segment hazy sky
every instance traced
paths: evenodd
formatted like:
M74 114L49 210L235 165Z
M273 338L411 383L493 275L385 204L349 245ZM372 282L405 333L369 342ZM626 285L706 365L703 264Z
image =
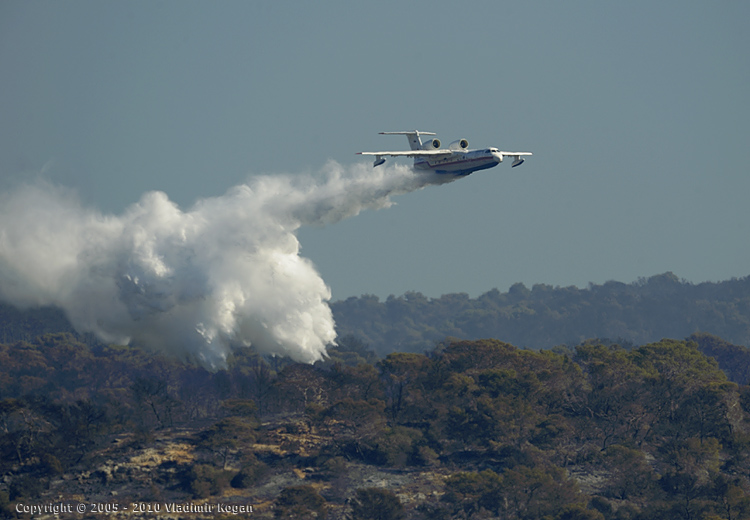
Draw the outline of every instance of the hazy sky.
M613 279L625 282L667 271L697 283L750 275L750 170L750 69L749 2L638 2L363 2L3 1L0 5L0 173L3 189L41 177L75 189L84 203L117 215L149 190L162 190L185 209L202 197L219 195L255 174L320 172L330 158L345 166L361 160L355 151L406 148L404 137L376 135L381 131L415 129L437 132L444 143L466 137L472 146L531 151L535 154L519 169L504 164L453 183L395 197L396 206L358 216L324 228L301 229L302 254L312 260L337 299L368 293L383 297L414 290L433 296L460 291L476 296L495 287L503 291L516 282L584 286Z

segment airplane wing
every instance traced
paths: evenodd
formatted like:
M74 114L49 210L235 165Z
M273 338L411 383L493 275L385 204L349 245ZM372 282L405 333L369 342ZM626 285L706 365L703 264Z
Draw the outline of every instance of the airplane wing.
M501 151L500 154L504 156L529 156L534 155L530 152L509 152Z
M456 152L455 151L447 150L409 150L405 151L392 151L370 152L357 152L358 155L368 155L381 156L385 155L392 156L404 156L408 157L429 156L449 156Z
M435 157L447 157L459 152L448 150L439 150L419 150L397 151L365 152L357 152L358 155L374 155L375 159L373 167L379 166L385 162L384 156L422 157L426 156Z
M522 164L526 160L521 157L524 156L530 156L533 154L530 152L510 152L500 151L499 153L504 157L506 156L515 158L511 166L516 167Z

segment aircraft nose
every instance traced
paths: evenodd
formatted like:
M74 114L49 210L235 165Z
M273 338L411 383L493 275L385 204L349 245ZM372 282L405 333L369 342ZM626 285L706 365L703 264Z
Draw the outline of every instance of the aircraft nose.
M501 163L503 159L503 155L498 152L492 152L492 155L495 160L497 163Z

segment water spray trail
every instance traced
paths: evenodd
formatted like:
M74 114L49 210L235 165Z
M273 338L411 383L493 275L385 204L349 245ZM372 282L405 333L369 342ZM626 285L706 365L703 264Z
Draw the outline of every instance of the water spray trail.
M106 342L135 343L198 362L211 369L223 368L232 345L252 345L262 353L288 356L303 363L319 360L336 336L332 314L328 305L330 291L310 261L299 255L299 243L294 232L302 225L326 225L357 214L362 210L389 207L391 197L445 181L444 177L417 173L403 166L373 169L368 165L342 166L332 161L316 176L260 176L220 196L201 200L184 212L162 192L149 192L118 217L83 208L69 192L43 183L21 187L0 197L0 299L20 306L55 305L62 308L78 332L92 332Z

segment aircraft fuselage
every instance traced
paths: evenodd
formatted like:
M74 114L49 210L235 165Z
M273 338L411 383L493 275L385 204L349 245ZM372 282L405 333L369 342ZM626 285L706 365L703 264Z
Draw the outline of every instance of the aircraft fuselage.
M492 168L498 165L502 161L502 157L496 149L489 149L455 152L449 156L431 157L426 158L422 157L416 159L414 163L414 168L418 170L431 170L438 174L447 174L457 176L465 176L477 171Z

